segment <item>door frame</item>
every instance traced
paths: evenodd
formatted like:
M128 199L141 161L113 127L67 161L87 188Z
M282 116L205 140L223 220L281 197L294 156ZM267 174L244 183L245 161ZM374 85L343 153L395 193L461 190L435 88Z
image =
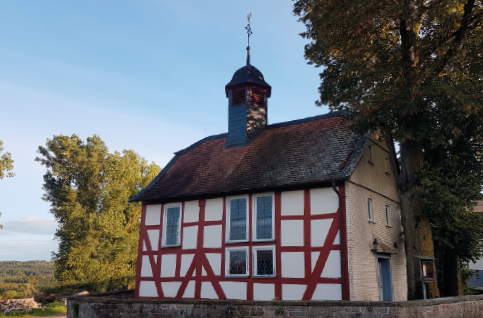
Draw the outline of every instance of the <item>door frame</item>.
M394 301L394 290L393 279L391 261L391 254L376 254L376 263L378 282L378 290L380 301L383 301L383 295L382 290L380 287L383 283L381 275L381 271L379 259L386 259L389 263L390 284L391 297L390 301Z

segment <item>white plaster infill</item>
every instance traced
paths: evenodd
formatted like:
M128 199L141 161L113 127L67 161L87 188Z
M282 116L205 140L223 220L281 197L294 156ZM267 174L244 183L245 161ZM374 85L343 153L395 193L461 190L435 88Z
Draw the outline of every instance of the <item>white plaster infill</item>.
M296 191L285 191L281 193L281 216L290 215L304 215L304 190L298 190Z
M200 211L199 205L199 201L197 200L193 200L195 201L188 201L184 203L184 216L183 221L184 223L197 222L199 221L199 209Z
M160 224L161 216L161 205L146 205L146 210L145 225L158 225Z

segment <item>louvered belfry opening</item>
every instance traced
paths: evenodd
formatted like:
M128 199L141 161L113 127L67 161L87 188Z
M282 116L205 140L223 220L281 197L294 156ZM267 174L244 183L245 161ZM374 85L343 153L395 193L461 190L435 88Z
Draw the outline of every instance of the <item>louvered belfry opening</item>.
M255 86L252 86L251 88L250 99L250 106L258 107L263 106L264 106L265 100L265 90Z
M245 88L241 88L239 89L234 89L232 92L232 106L242 105L245 104L246 100L246 90Z

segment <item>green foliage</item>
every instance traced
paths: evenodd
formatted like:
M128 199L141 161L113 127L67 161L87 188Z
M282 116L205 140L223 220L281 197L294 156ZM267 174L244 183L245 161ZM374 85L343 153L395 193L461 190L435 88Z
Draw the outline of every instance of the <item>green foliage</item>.
M55 217L59 225L56 236L59 240L59 251L53 255L56 267L55 276L62 284L73 286L82 286L91 291L99 291L131 287L134 281L136 261L139 224L141 206L138 202L129 203L128 199L145 187L156 176L160 169L156 164L148 162L131 150L109 153L105 143L97 136L89 137L85 143L77 135L67 136L59 135L47 140L46 147L40 146L38 151L41 155L37 160L48 169L44 177L44 194L43 199L51 203L51 212Z
M478 294L475 289L471 287L469 280L474 276L474 272L470 269L469 269L467 265L466 266L462 266L462 278L464 282L464 293L465 295L469 295Z
M45 308L50 308L61 307L65 307L65 305L63 301L53 301L55 302L48 303L48 304L43 307Z
M44 292L56 285L57 281L54 276L54 262L48 261L29 261L25 262L15 261L0 261L0 299L20 299L34 296L41 292Z
M306 59L317 67L324 66L321 78L319 105L327 104L332 108L348 109L356 120L355 128L361 131L377 130L385 136L400 140L413 140L420 141L428 139L438 142L441 127L459 129L452 121L451 114L463 112L471 113L481 109L483 94L481 89L483 74L481 54L483 47L483 35L481 24L483 17L483 3L471 0L441 1L384 1L362 0L297 0L293 9L308 29L301 35L312 40L305 48Z
M464 260L474 259L480 256L480 241L483 231L482 216L470 212L475 200L481 199L483 138L481 123L483 119L483 31L483 2L474 0L432 1L314 0L297 0L294 6L294 12L306 26L306 31L300 35L312 41L305 47L305 56L312 65L325 67L321 73L320 98L315 104L328 104L330 108L347 110L353 122L352 128L359 132L378 131L383 138L397 140L401 146L401 174L399 182L401 191L410 191L417 204L409 203L409 208L402 211L411 211L430 220L435 241L445 248L456 249ZM404 228L410 237L412 229Z
M63 303L60 305L58 305L54 307L48 305L44 308L38 309L34 309L30 311L15 311L7 313L0 313L0 318L7 317L18 317L25 318L42 317L55 315L60 314L64 314L67 312L67 308L65 307Z
M13 165L14 162L9 152L7 152L0 156L0 180L1 180L5 177L9 178L15 176L15 174L11 172L7 172L12 170L14 166ZM0 139L0 155L3 151L3 143Z
M440 248L457 250L464 262L473 261L481 257L481 252L483 236L483 214L472 212L477 200L482 200L481 187L483 183L483 128L481 124L483 120L483 116L479 114L468 114L462 113L454 116L452 120L459 128L457 133L443 130L440 134L446 134L445 138L441 138L437 147L429 141L425 150L425 159L426 163L421 173L421 183L423 192L421 196L421 214L429 219L432 225L434 241L438 244Z

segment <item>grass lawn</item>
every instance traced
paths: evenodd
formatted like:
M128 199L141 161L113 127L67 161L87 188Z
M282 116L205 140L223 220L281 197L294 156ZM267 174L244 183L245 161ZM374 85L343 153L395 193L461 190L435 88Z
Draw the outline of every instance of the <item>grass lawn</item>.
M0 313L0 318L7 317L21 317L25 318L36 317L41 317L53 315L57 314L66 313L67 311L66 307L64 306L57 306L53 307L48 307L41 309L34 309L30 311L15 311L7 313Z

